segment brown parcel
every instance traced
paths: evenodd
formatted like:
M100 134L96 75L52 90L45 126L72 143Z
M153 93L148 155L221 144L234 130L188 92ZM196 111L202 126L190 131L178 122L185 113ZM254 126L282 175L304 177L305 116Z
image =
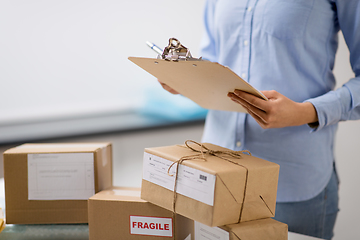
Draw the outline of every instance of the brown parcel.
M229 234L229 238L226 238L226 240L264 240L262 239L271 240L288 240L288 228L287 224L282 223L270 218L265 219L250 221L241 223L222 226L218 228L217 227L213 228L201 224L195 223L195 240L197 240L199 236L207 236L212 239L225 239L220 231L224 231Z
M273 217L275 212L279 165L265 160L244 154L242 154L240 159L225 155L217 154L221 157L206 154L206 161L194 160L182 161L183 165L215 175L216 179L214 191L214 201L213 205L209 205L186 196L177 193L176 204L176 213L210 226L219 226L264 218ZM141 198L169 210L173 210L174 192L144 179L145 172L143 174L141 194ZM169 160L173 162L177 161L182 157L195 155L198 153L182 145L173 145L164 147L146 148L144 152L155 156ZM205 146L212 150L229 151L229 149L223 148L212 144L204 143ZM239 164L238 166L221 158L222 157L228 159Z
M115 187L99 192L89 199L89 240L96 240L100 239L105 240L113 240L124 239L128 240L135 239L149 240L170 239L175 239L172 229L173 218L174 214L170 211L152 204L144 200L140 199L140 188L134 188ZM175 236L177 240L184 240L193 230L193 221L177 214L175 222L176 226Z
M92 153L94 161L94 185L95 193L112 186L112 147L111 143L67 143L57 144L25 144L8 150L4 152L4 168L6 211L6 222L10 224L42 224L65 223L88 223L87 206L87 199L81 200L28 200L28 166L27 164L28 154L65 153Z

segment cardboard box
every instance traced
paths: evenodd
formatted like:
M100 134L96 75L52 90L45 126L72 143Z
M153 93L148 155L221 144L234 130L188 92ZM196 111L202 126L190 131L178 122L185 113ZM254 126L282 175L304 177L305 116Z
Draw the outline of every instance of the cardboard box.
M182 162L179 168L175 209L176 213L210 226L219 226L265 218L273 217L275 212L276 198L279 169L279 165L274 163L245 154L241 154L241 158L230 156L226 154L215 154L219 156L205 154L205 160L201 158L201 153L196 152L183 145L173 145L164 147L146 148L144 153L143 174L141 198L169 210L173 210L175 177L167 174L169 166L183 157L191 158ZM218 151L229 151L231 150L210 144L204 143L207 148ZM200 151L199 145L189 144L193 147ZM175 164L171 169L173 173L176 169Z
M6 151L4 153L5 206L6 218L6 222L10 224L43 224L66 223L88 223L87 208L87 200L97 192L112 186L112 145L108 143L67 143L65 144L24 144Z
M270 218L265 219L257 220L235 224L227 225L219 227L210 227L206 225L196 222L194 224L195 232L195 236L194 240L240 240L238 239L245 240L288 240L288 228L287 224L282 223Z
M165 239L190 240L193 227L193 221L179 215L175 215L176 217L175 222L173 218L174 214L170 211L152 204L144 200L140 199L140 189L115 187L108 190L102 191L98 193L89 199L89 240L96 240L100 239L105 240L113 240L124 239L129 240L133 239L140 240L154 240ZM173 223L176 224L174 234L173 227Z

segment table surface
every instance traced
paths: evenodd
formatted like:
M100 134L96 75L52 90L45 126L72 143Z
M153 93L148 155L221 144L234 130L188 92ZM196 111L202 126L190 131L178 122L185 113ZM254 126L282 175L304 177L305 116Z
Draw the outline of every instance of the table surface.
M51 240L89 240L88 224L79 224L77 225L7 225L5 229L0 234L0 239L13 240ZM294 233L289 232L288 240L315 240L319 238L310 237Z

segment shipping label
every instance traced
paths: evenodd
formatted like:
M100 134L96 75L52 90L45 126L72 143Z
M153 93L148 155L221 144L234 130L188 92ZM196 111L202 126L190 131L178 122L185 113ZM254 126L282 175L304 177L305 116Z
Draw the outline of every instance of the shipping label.
M217 227L210 227L201 223L194 221L194 229L195 239L198 240L228 240L230 239L229 232Z
M151 217L141 216L130 216L130 234L137 235L159 236L166 237L172 237L173 235L172 222L172 218Z
M94 157L93 153L59 153L55 154L51 153L46 153L42 154L28 154L28 200L85 200L94 195L95 194L94 179Z
M206 172L182 165L180 165L179 168L177 187L176 192L180 194L204 203L213 206L214 202L214 195L216 176L212 174ZM172 191L174 191L175 181L175 175L177 164L173 165L170 171L171 176L168 175L168 170L170 166L173 162L172 161L144 152L143 171L143 179L163 187Z

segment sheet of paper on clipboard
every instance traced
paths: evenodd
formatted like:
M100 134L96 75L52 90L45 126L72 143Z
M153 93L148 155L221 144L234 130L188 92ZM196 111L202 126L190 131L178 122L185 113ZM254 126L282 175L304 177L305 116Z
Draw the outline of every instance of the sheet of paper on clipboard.
M156 59L154 58L129 57L128 59L158 79L184 96L190 99L202 107L207 109L242 112L247 112L241 105L234 102L227 96L228 92L232 92L236 89L243 90L261 98L267 100L265 96L236 74L229 68L218 63L190 57L192 56L188 51L178 55L166 55L169 53L168 48L172 43L173 39L169 39L169 46L165 48L161 58ZM178 41L176 45L183 47Z

